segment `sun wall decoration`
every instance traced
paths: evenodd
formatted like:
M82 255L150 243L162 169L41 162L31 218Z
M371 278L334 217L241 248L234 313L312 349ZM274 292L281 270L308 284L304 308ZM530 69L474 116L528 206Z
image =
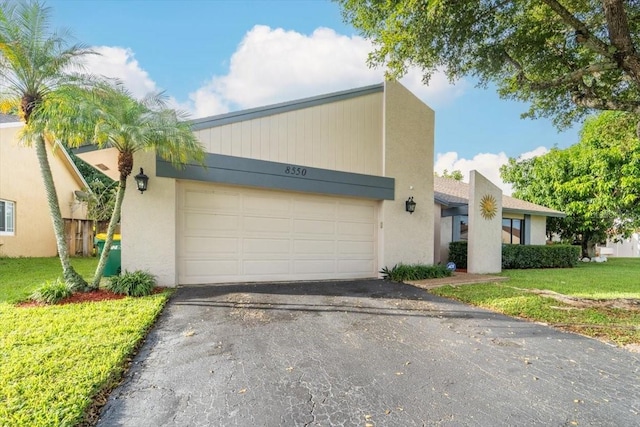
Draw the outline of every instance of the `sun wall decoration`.
M488 220L490 220L494 218L497 212L497 202L494 196L488 194L483 196L480 202L480 212L482 217Z

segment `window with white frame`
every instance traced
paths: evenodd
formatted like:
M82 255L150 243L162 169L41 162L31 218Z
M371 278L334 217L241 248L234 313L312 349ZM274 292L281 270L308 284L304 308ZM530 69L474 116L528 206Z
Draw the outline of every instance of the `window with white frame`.
M2 200L0 198L0 235L14 235L15 229L15 203L10 201Z

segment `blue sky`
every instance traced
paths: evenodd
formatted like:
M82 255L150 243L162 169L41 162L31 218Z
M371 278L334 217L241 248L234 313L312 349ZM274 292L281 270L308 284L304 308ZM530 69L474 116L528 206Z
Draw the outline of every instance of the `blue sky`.
M52 8L54 28L65 27L73 33L77 40L96 48L102 56L91 58L86 67L92 71L120 78L138 97L151 90L164 90L176 106L190 111L193 118L248 108L382 82L383 70L370 70L364 61L372 46L359 36L357 31L343 22L339 5L323 0L254 1L174 0L144 1L128 0L49 0L46 4ZM412 70L401 82L436 111L435 169L461 169L465 174L474 167L498 184L498 167L510 157L527 156L541 153L555 145L563 148L577 142L579 127L560 133L546 120L520 120L520 114L527 109L526 105L499 99L493 90L476 89L472 81L461 81L452 86L441 76L436 76L427 88L421 84L419 70Z

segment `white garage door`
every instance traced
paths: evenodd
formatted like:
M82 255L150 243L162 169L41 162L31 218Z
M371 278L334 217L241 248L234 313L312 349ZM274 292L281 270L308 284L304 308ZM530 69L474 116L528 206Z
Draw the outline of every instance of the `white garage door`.
M373 277L377 276L377 215L378 205L376 201L204 184L181 183L179 187L178 204L178 263L180 284L268 281L338 279Z

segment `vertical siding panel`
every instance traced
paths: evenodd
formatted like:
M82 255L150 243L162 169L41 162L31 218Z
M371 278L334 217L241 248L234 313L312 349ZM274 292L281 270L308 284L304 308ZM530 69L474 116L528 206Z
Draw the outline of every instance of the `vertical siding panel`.
M287 154L287 158L286 162L291 163L296 163L296 127L295 129L296 122L295 111L294 113L286 114L286 132Z
M299 164L305 164L305 131L304 112L299 110L295 112L295 150L294 163Z
M246 157L251 157L251 121L245 121L241 123L241 156Z
M334 104L325 104L320 113L321 114L320 121L320 155L321 167L327 169L333 169L332 160L336 160L331 151L332 145L330 134L331 132L329 118Z
M322 131L322 118L323 118L326 105L322 105L315 109L313 120L313 164L320 168L326 168L325 155L324 157L325 150L323 146Z
M284 163L288 162L288 151L287 128L287 116L281 113L278 117L277 129L278 127L277 135L278 157L278 161Z
M364 174L372 174L372 168L373 158L372 160L373 148L372 134L373 122L372 117L373 111L371 98L367 96L364 100L364 108L365 112L364 119L364 129L361 147L362 147L362 169Z
M242 156L242 122L239 122L231 124L231 155L236 156Z
M336 103L335 120L336 139L335 162L335 170L344 170L344 164L343 160L344 156L344 142L346 138L345 120L344 113L344 103Z
M374 105L375 105L374 110L375 116L374 114L375 133L373 136L375 143L374 149L375 155L375 162L376 168L374 173L377 175L384 175L384 169L382 161L383 158L384 148L382 144L382 138L384 126L382 122L382 95L376 95Z
M271 155L270 148L271 144L270 137L270 129L273 127L274 117L267 118L259 119L260 125L259 132L257 136L259 140L261 152L261 159L271 161L275 161Z
M211 128L211 135L209 151L207 152L215 153L219 154L221 150L221 128L219 127L213 127L215 128Z
M261 136L261 130L260 132L261 124L261 119L254 119L249 122L251 127L250 135L251 141L251 152L250 156L255 159L266 159L262 157Z
M210 139L210 129L204 129L197 132L197 136L199 140L203 146L206 152L210 152L211 148Z
M314 155L314 146L316 142L314 134L314 127L313 125L315 108L307 108L302 110L304 117L304 135L305 145L304 160L303 164L311 166L315 165L318 160Z
M232 149L231 150L232 144L232 131L231 125L225 125L220 127L221 145L220 154L231 155Z

